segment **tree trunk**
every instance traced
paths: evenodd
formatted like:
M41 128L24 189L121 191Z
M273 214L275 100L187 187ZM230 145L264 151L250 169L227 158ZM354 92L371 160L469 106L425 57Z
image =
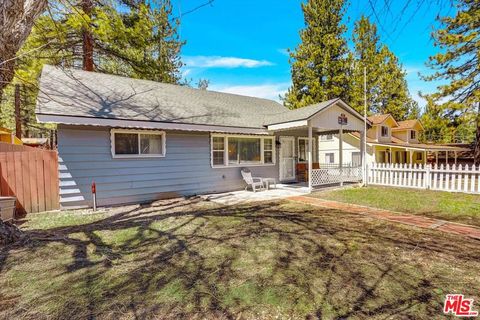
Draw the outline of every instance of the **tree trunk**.
M15 101L14 100L15 110L15 123L16 127L15 134L17 138L21 140L22 136L22 120L21 111L20 90L20 86L19 84L15 84L15 93L14 97Z
M47 0L1 0L0 3L0 97L2 97L4 88L10 83L13 78L14 74L15 58L17 53L30 33L35 20L45 9L47 5Z
M93 40L93 36L89 28L84 27L82 31L83 43L83 70L90 71L94 71L93 52L94 41ZM93 5L91 0L82 0L82 9L86 15L90 17L92 11Z
M476 165L480 165L480 102L477 102L477 110L476 129L476 135L474 151L474 164Z

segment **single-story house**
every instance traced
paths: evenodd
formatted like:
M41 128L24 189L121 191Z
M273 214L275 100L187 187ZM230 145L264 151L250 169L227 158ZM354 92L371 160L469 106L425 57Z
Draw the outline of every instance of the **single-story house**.
M318 163L318 137L327 133L356 132L363 138L365 122L363 117L340 99L334 99L291 111L276 101L198 89L188 87L71 69L62 69L46 65L42 71L36 113L39 123L57 123L61 207L79 207L92 205L91 184L96 182L98 206L142 202L166 197L238 190L245 187L240 172L240 168L249 168L255 176L271 177L281 182L294 182L298 180L298 169L307 169L308 188L316 187L318 178L315 173Z

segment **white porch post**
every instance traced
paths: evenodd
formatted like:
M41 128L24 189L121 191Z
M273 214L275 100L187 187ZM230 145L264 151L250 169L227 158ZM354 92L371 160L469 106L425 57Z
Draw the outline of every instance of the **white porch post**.
M312 170L313 166L312 164L313 156L312 158L313 142L312 135L313 135L312 131L312 127L310 121L308 124L308 186L310 193L312 190Z
M366 158L366 154L365 141L364 134L362 131L360 136L361 154L361 158L362 178L362 184L364 184L364 186L367 182L367 175Z
M341 124L339 132L339 164L341 180L340 185L343 186L343 169L342 171L343 165L343 127Z
M454 155L455 167L457 164L457 151L454 151Z
M410 150L409 151L410 165L414 164L413 163L413 152L414 151Z
M449 155L448 151L445 151L445 163L448 164L449 163L448 160L448 153Z
M423 159L424 164L427 164L427 152L425 149Z
M435 152L436 160L436 164L438 168L438 151Z

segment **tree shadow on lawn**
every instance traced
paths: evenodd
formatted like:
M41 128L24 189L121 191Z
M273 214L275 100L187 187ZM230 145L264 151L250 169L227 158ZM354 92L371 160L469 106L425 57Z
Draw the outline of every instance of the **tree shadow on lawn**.
M15 260L6 265L7 250L20 250L36 259L63 260L54 270L45 267L29 279L43 283L52 278L52 285L37 290L31 302L20 299L26 305L8 311L10 316L28 318L110 319L129 318L141 319L156 318L205 318L224 319L281 317L317 319L378 318L392 317L425 319L440 316L442 308L441 300L448 290L459 290L468 296L479 292L463 284L448 283L453 268L468 264L477 269L460 271L468 276L479 272L480 243L431 231L420 230L327 209L314 208L286 202L263 202L247 205L221 206L205 202L198 198L158 201L150 205L131 207L114 213L101 220L86 224L29 231L32 237L45 239L31 242L25 249L9 248L4 250L0 265L4 274L15 268ZM44 257L45 252L55 253L52 248L59 250L58 257Z

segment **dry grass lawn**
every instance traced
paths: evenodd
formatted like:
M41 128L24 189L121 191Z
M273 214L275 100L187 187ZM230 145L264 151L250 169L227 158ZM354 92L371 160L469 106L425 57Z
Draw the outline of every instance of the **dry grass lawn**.
M331 200L368 206L423 216L471 225L480 227L480 195L460 193L455 193L435 191L373 186L363 188L348 188L314 193L310 196Z
M30 233L33 239L27 246L0 248L0 319L307 319L441 319L444 294L459 292L480 302L480 242L457 236L369 219L358 215L301 205L286 201L263 202L249 205L225 207L193 198L157 202L151 205L119 208L96 214L86 214L80 211L33 214L22 227Z

